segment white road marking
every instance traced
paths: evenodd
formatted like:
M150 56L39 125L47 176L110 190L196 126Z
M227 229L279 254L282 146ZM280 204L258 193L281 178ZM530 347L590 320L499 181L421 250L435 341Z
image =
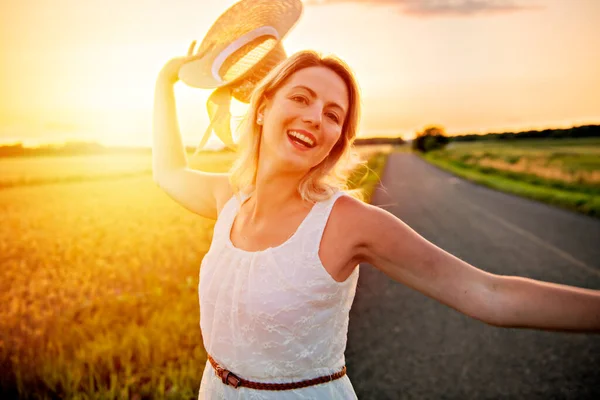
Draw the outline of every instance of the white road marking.
M518 234L528 239L552 252L573 264L595 275L600 276L600 270L592 267L568 253L545 241L532 233L521 228L505 220L498 216L493 214L488 210L481 208L463 197L462 201L482 214L492 219Z

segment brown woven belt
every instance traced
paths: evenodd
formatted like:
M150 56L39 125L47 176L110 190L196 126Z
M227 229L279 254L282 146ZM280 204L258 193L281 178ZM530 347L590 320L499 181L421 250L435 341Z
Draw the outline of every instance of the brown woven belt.
M265 390L287 390L301 388L328 382L338 379L346 374L346 365L338 372L334 374L297 382L283 383L269 383L257 382L246 380L237 376L230 371L221 367L209 354L208 359L215 370L216 375L219 376L224 384L233 386L235 389L241 386L254 389Z

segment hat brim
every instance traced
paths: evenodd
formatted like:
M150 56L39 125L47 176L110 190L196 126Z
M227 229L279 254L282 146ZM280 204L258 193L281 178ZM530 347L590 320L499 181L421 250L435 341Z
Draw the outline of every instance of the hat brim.
M252 70L252 66L261 62L281 41L288 32L297 22L302 12L302 2L298 0L242 0L231 7L218 18L206 35L195 56L181 66L178 76L181 81L192 87L210 89L226 86L244 78L246 74ZM249 68L235 76L224 79L219 74L219 67L226 57L245 44L263 37L269 37L268 46L256 52Z

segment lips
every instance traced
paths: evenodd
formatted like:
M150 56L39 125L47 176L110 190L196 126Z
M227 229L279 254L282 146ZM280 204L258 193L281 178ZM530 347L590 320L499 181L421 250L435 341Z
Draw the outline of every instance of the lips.
M309 132L308 132L304 130L293 129L293 130L302 134L310 138L313 142L316 147L317 141L314 135Z
M290 136L290 132L292 132L292 131L300 134L308 138L312 141L313 145L308 147L311 148L312 148L316 147L317 143L317 141L314 135L307 131L299 129L291 129L287 131L288 136Z

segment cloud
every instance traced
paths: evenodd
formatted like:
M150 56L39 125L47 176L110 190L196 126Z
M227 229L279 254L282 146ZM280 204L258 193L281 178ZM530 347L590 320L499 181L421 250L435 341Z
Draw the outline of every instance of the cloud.
M492 14L518 12L527 10L540 9L540 6L525 5L525 0L420 0L305 0L306 5L318 5L346 3L356 3L368 5L388 5L397 6L401 13L418 17L443 16L467 16L485 14Z

